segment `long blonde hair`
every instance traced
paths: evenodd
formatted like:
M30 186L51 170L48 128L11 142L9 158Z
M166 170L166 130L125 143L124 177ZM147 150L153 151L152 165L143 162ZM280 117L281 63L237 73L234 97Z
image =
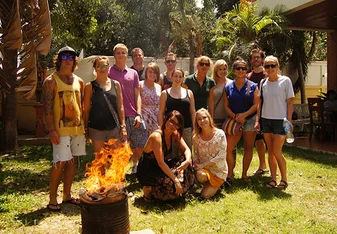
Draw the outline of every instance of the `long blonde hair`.
M200 108L195 114L194 125L195 133L196 135L200 135L202 131L201 127L198 125L197 120L199 115L203 112L205 113L209 121L209 124L212 129L216 128L215 127L213 119L208 111L204 108Z
M214 65L212 75L213 80L217 83L218 83L218 78L219 78L217 74L217 73L220 69L221 66L223 66L227 67L227 71L228 69L228 65L226 61L222 59L218 60L217 60Z

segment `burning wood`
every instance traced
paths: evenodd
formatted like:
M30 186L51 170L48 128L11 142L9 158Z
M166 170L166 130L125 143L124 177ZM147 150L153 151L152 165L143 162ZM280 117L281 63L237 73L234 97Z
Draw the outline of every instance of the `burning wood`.
M128 164L132 153L129 143L123 143L118 140L110 139L101 150L100 153L95 154L95 159L90 163L86 164L86 170L85 177L87 177L85 183L86 189L81 188L80 193L80 197L88 201L100 201L107 197L111 199L125 193L124 189L125 187L125 168Z

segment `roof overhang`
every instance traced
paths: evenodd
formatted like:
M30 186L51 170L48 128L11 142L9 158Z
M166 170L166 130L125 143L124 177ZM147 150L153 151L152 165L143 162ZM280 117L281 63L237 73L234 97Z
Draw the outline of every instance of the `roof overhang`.
M337 2L334 0L314 0L299 6L288 11L288 18L290 22L289 29L299 30L306 31L323 31L330 32L337 31Z

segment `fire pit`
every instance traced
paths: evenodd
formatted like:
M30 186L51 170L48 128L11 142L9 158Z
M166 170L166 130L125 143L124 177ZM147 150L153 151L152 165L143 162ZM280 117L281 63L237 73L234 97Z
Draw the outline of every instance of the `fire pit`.
M101 234L111 233L122 234L130 232L128 205L128 197L125 188L125 168L128 163L132 153L131 149L128 143L124 143L114 140L110 140L102 149L99 154L96 154L94 160L86 165L86 172L85 176L87 177L85 184L86 188L81 188L80 193L82 228L82 234L103 233Z

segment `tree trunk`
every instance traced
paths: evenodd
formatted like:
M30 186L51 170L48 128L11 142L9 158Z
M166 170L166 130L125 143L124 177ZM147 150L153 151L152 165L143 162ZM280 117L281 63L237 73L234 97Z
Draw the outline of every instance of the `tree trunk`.
M8 151L16 149L18 137L17 130L17 101L15 87L16 89L16 80L17 54L17 50L5 50L3 68L4 74L7 74L6 79L11 87L3 96L2 105L2 111L3 115L2 116L3 142L3 146L4 150Z
M195 56L194 47L194 42L192 33L190 33L189 36L189 43L190 51L189 55L190 59L189 72L189 74L193 74L194 72L194 60Z
M302 104L306 103L306 96L305 85L303 72L302 65L299 61L298 66L298 72L299 78L298 76L299 82L299 84L301 96L301 102Z

